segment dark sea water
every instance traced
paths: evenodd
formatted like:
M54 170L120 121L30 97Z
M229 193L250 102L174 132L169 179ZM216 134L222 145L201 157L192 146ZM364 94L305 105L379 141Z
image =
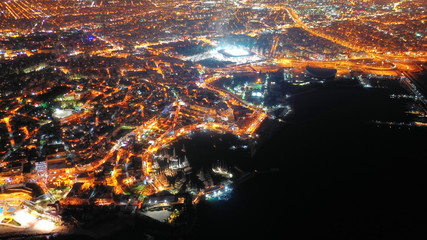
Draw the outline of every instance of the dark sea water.
M424 165L427 155L426 141L427 133L426 128L377 126L371 120L401 119L403 115L403 107L388 98L388 92L383 90L333 86L325 86L314 91L294 97L291 103L295 112L280 126L277 122L267 122L266 125L279 125L274 127L264 126L263 130L272 132L259 133L272 136L262 142L249 164L260 172L278 167L278 172L262 173L238 186L229 201L204 202L198 207L196 223L189 239L316 239L320 238L333 239L425 239L426 215L426 199L424 193L426 186L426 175Z

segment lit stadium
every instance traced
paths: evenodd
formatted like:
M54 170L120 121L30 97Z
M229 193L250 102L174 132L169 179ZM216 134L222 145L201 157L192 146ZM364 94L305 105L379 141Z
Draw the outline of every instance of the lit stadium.
M184 59L189 61L198 62L206 60L213 60L227 63L238 64L243 64L265 60L265 58L250 51L239 47L219 47L204 53L191 56Z
M240 48L235 48L231 49L222 49L218 51L220 53L228 57L243 57L250 56L254 55L254 53Z

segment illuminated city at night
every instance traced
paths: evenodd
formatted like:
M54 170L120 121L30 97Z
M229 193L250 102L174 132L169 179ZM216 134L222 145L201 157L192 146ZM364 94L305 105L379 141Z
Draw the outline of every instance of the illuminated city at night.
M372 239L425 239L426 211L424 192L426 188L425 171L427 128L427 6L424 0L259 0L174 1L170 0L0 0L0 239Z

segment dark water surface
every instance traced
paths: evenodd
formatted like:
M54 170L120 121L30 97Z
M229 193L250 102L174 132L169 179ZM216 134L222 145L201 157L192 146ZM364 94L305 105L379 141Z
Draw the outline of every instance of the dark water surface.
M292 102L295 112L284 125L274 131L272 137L263 142L251 161L254 168L260 171L278 167L278 172L260 174L236 188L231 199L227 202L205 202L198 207L198 218L191 236L192 239L311 239L323 237L330 239L422 239L426 236L424 230L426 225L424 191L426 187L425 171L427 130L423 128L416 128L380 126L371 123L371 120L383 120L402 117L402 108L389 99L386 93L377 89L343 88L330 86L295 97Z

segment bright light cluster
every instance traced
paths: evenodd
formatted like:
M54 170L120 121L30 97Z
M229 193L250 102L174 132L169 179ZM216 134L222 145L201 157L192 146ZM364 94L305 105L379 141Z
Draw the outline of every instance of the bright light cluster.
M225 49L224 51L225 53L235 57L241 56L245 56L249 55L249 52L243 49L239 48L235 48L233 49Z
M20 210L14 213L14 219L24 227L28 227L31 224L36 221L36 216L35 216L31 214L26 210Z
M55 109L55 112L51 115L55 118L60 118L58 119L65 118L72 115L73 114L73 110L71 109Z
M51 221L47 220L41 220L37 222L34 226L35 229L42 231L48 231L46 232L52 231L55 227L55 223Z

